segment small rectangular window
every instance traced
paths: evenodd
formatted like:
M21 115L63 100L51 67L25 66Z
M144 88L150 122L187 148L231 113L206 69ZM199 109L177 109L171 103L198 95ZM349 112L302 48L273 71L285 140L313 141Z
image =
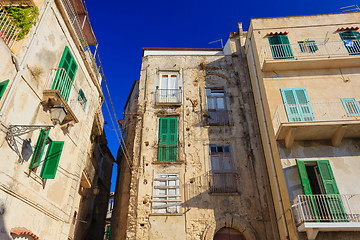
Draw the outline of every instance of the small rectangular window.
M180 213L181 198L180 191L179 178L179 174L158 174L154 180L154 193L152 201L152 208L154 213Z
M348 116L360 116L360 112L359 103L353 98L342 98L341 100L344 107Z
M87 102L87 100L84 93L82 89L80 89L79 92L78 100L82 106L84 110L85 110Z

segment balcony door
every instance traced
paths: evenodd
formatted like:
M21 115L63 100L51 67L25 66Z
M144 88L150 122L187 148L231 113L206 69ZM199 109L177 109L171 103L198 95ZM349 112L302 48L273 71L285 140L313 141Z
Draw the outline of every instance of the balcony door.
M231 154L229 145L211 145L210 148L211 170L210 179L211 186L210 187L211 192L219 193L223 193L236 192L236 180L234 168Z
M293 58L293 54L292 50L288 37L284 35L276 35L269 37L269 41L272 54L275 60L276 59L286 59Z
M355 55L360 54L360 33L356 31L348 30L350 31L341 32L339 33L342 40L343 41L346 48L350 55Z
M339 219L339 221L345 221L342 219L346 218L343 205L331 167L331 166L328 160L311 161L304 161L296 160L300 177L301 182L303 189L305 195L309 195L306 203L307 207L312 209L311 214L309 210L306 213L314 216L307 216L311 219L315 219L319 221L323 220L327 221Z
M179 87L178 80L178 76L175 72L171 74L161 74L160 86L159 99L160 102L167 102L171 103L178 102Z
M288 121L291 122L298 122L315 121L315 119L309 99L305 88L293 88L291 89L280 89L281 91L282 96L286 113L287 113Z

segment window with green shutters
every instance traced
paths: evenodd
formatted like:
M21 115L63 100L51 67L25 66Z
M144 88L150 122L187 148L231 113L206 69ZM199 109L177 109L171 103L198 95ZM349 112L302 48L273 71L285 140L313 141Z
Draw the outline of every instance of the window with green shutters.
M159 144L158 157L158 161L175 162L177 159L177 143L178 139L177 128L177 118L174 118L166 117L164 118L160 118L159 123Z
M284 59L293 58L293 54L291 46L287 36L283 35L275 35L270 37L269 36L269 40L270 46L274 59Z
M67 102L70 92L76 73L78 66L69 48L66 46L60 61L55 77L52 87L52 90L58 90Z
M2 97L9 82L9 80L5 80L7 81L0 82L0 101Z
M87 100L85 96L85 94L81 88L79 91L79 93L78 100L83 107L84 111L85 110L87 102Z
M350 55L355 55L360 54L360 33L357 31L350 30L348 31L340 32L339 34L346 48Z
M105 232L105 234L104 239L106 240L110 239L110 225L106 225Z
M360 109L357 101L353 98L343 98L341 99L344 109L345 107L346 112L348 116L360 116Z
M311 197L309 203L311 206L316 219L324 218L324 212L331 215L333 219L343 219L346 217L344 211L342 200L339 195L339 191L332 171L331 166L328 160L306 161L296 160L298 168L300 179L305 195L325 194L330 196L325 198L327 204L325 212L324 207L326 206L321 206L322 209L319 208L319 198ZM311 169L315 169L318 173L315 182L314 179L310 180L309 173Z
M29 168L36 173L39 173L40 177L44 179L54 179L55 177L58 165L61 155L64 143L63 141L52 141L48 135L50 130L44 131L46 130L41 130L38 138L35 147L29 167Z
M305 88L291 88L287 89L280 89L281 91L282 96L285 108L289 122L313 121L315 121L315 119L311 106L307 93Z

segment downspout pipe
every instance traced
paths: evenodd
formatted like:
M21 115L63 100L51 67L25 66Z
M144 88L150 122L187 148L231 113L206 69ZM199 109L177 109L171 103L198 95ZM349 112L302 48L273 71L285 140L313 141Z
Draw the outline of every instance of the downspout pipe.
M7 95L3 105L1 108L0 113L0 123L2 118L2 117L6 108L9 103L11 97L19 80L23 70L31 51L34 44L36 40L46 15L50 7L53 0L48 0L47 5L43 14L35 31L34 35L26 52L22 62L20 66L19 65L18 67L16 63L17 72L17 73L14 80L12 85Z
M261 97L259 85L258 81L258 77L255 64L252 48L250 38L248 38L249 49L250 51L252 61L252 65L254 72L256 85L258 96L260 103L260 108L263 121L263 125L265 129L266 143L270 153L271 170L273 173L276 191L277 196L279 200L278 201L280 208L283 226L284 226L285 233L287 238L289 236L285 219L284 209L282 203L279 186L277 179L277 176L275 168L273 156L273 152L271 147L269 138L267 125L265 120L265 116L262 99Z

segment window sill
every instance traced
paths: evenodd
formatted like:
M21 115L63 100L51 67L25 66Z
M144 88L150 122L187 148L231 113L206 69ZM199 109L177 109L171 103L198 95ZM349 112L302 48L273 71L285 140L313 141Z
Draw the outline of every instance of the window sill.
M159 165L164 165L162 164L171 165L180 165L186 162L182 161L176 161L172 162L168 161L153 161L152 164Z
M153 213L149 214L149 216L181 216L184 214L180 213Z
M219 193L213 192L209 192L209 195L216 196L239 196L240 194L239 192L225 193Z
M31 170L29 168L28 172L25 171L24 173L29 177L36 181L38 183L42 185L44 184L44 179L43 179Z

